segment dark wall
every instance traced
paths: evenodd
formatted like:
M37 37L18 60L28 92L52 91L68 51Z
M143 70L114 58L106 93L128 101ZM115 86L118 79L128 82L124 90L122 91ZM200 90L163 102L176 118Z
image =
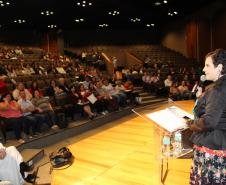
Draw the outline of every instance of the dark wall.
M144 44L153 43L151 44L159 43L159 37L160 39L159 33L155 31L155 27L154 29L121 29L113 30L108 28L104 30L91 30L87 29L83 30L64 31L64 39L65 47L81 46L88 45L119 45L138 44Z
M27 46L39 46L42 41L42 36L43 34L35 30L12 30L0 29L0 43L8 44L10 45Z
M219 48L223 48L226 49L226 8L225 11L220 13L216 16L214 18L212 24L212 32L213 44L212 42L213 49Z
M33 30L0 30L0 43L22 46L33 46L40 47L48 51L56 53L58 52L62 52L64 48L63 47L87 46L92 45L119 45L142 44L158 44L160 36L159 35L155 28L143 29L122 29L112 30L108 28L104 30L93 30L87 29L79 30L59 30L47 32L41 32Z
M197 59L200 63L204 63L205 55L209 52L217 48L222 48L226 49L226 0L218 0L197 12L181 20L181 24L170 24L162 30L164 30L162 38L166 37L170 32L172 30L185 30L186 48L187 51L186 56ZM172 49L179 51L177 47L181 47L179 42L175 47L170 49Z

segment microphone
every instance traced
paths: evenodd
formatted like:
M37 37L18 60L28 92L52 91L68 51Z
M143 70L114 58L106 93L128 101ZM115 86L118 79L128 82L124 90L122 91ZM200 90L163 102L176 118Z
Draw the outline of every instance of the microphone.
M203 82L204 82L208 79L206 79L206 75L201 75L200 77L200 81Z

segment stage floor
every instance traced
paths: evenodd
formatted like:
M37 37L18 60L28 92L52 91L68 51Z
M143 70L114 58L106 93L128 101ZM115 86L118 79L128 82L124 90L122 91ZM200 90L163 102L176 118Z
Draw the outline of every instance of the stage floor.
M161 185L160 175L161 167L161 159L160 155L161 151L161 134L159 130L153 123L149 122L134 114L108 124L74 138L73 144L68 146L75 157L74 163L69 168L62 170L53 170L51 184L54 185L132 185ZM169 172L164 185L189 185L189 175L191 160L189 159L169 159ZM191 101L184 101L179 103L185 110L190 112L195 102Z

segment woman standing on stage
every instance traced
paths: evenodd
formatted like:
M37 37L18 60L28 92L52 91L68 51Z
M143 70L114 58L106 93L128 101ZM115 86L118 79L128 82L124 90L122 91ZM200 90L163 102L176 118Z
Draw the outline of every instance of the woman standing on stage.
M204 94L200 97L194 109L195 119L188 121L188 125L193 132L191 139L194 144L194 157L192 163L190 177L190 185L226 185L226 51L222 49L218 49L214 51L207 54L205 62L205 66L203 70L206 76L206 79L215 82L208 86L205 90Z

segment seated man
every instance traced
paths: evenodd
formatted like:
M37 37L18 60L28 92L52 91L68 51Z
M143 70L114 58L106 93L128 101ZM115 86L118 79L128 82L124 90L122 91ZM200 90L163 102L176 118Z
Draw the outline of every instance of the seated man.
M21 167L22 167L25 169L24 167L27 165L23 162L23 159L21 155L18 151L14 146L12 146L5 148L0 142L0 184L9 185L22 185L25 183L24 179L29 182L31 182L33 181L35 176L33 174L29 174L29 175L25 172L24 171Z
M31 101L26 99L26 95L24 90L21 90L19 96L20 94L21 99L17 101L21 109L23 115L26 122L30 123L32 127L32 132L33 136L37 136L41 131L41 126L44 120L44 116L37 114L34 113L41 111L33 105ZM28 135L28 138L32 139L32 135ZM29 133L29 128L27 128L26 133Z
M49 101L49 98L41 96L38 90L35 90L33 94L32 104L39 110L38 113L39 115L43 115L44 117L45 122L46 120L47 125L53 129L55 129L59 127L56 124L56 117L52 107Z
M21 98L20 95L20 91L24 90L23 91L25 92L26 98L27 100L31 100L32 96L28 89L25 89L24 84L20 82L20 83L17 84L16 89L14 89L14 91L12 93L13 97L15 100L19 100Z

